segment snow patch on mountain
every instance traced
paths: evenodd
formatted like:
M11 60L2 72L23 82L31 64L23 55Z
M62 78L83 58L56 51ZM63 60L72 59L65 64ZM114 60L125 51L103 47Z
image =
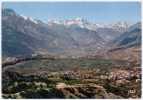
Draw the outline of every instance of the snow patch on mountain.
M129 28L130 24L129 23L120 21L120 22L108 24L102 24L90 22L87 20L83 18L78 17L74 19L62 20L52 20L48 21L48 25L55 25L55 24L59 25L63 25L67 27L69 27L75 25L81 27L79 28L84 28L95 31L99 28L109 28L114 29L118 31L125 31Z
M28 17L23 15L19 15L23 18L25 19L23 20L29 20L34 23L37 24L38 24L38 21L32 18L33 17Z

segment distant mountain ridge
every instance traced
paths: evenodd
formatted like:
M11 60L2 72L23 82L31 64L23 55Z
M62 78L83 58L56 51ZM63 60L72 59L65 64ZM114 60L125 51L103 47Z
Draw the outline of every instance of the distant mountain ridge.
M86 56L90 54L93 55L97 53L99 51L103 49L110 48L108 44L109 43L116 40L118 41L117 37L118 39L122 35L124 35L127 30L132 30L132 25L131 27L126 23L120 23L109 26L102 25L91 23L84 19L76 18L78 19L68 20L63 21L65 22L55 21L51 21L47 23L45 23L39 20L34 19L21 15L17 14L16 12L11 9L3 9L2 12L2 48L3 56L13 56L26 55L30 55L34 53L56 54L60 54L68 56Z
M124 47L139 46L141 45L141 23L139 22L131 26L128 30L113 41L113 44L117 45L119 48L119 46Z
M43 23L37 23L29 18L26 19L15 13L13 10L9 9L4 9L2 12L2 33L3 37L2 41L3 47L3 54L7 56L11 56L20 55L24 54L24 55L28 54L41 52L54 53L63 53L68 51L73 52L70 50L74 49L79 50L82 52L81 49L84 51L89 49L91 46L91 44L93 48L102 46L103 42L104 42L100 36L98 36L97 32L86 29L83 29L79 27L68 27L68 28L61 25L57 25L49 26L47 24Z
M140 64L141 62L141 36L142 38L141 31L141 24L139 21L138 23L131 26L131 28L130 26L128 30L118 37L109 43L110 44L110 48L106 54L108 55L108 58L113 59L118 59L127 60L133 62L137 64Z

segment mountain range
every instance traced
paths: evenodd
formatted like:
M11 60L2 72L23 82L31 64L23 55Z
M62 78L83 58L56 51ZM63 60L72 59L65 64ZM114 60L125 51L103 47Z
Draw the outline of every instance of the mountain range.
M51 54L58 55L75 56L79 56L96 55L99 51L103 51L104 50L108 52L108 51L117 50L117 48L123 48L140 47L141 43L141 23L139 22L131 25L126 22L119 22L112 24L108 24L108 25L92 23L85 19L79 18L61 21L57 21L53 20L46 22L46 23L39 20L33 19L32 18L17 14L14 10L10 9L3 9L2 12L2 53L4 57L12 57L24 55L39 54Z

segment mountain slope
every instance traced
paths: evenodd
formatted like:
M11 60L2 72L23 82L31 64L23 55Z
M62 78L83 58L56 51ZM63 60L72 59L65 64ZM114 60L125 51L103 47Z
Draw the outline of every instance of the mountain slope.
M72 27L79 27L83 29L87 29L92 31L96 31L99 36L104 39L104 41L108 42L114 39L119 36L124 32L127 30L130 25L126 22L119 22L107 25L103 24L99 24L91 22L88 21L88 20L81 18L74 18L76 19L65 20L61 21L63 20L57 21L59 20L52 20L48 21L48 25L50 26L57 25L61 25L69 28Z
M127 31L114 40L113 43L119 47L127 47L136 46L140 46L141 44L141 23L138 23L133 25L127 30L129 31Z
M141 62L141 23L136 23L138 24L135 24L130 27L129 28L127 31L113 41L109 43L111 44L110 45L112 48L111 47L107 54L109 55L107 56L113 59L121 59L121 58L125 60L131 61L135 61L136 64L140 64Z
M71 55L75 55L75 53L78 57L78 52L82 52L86 51L87 52L93 50L94 52L104 45L104 40L98 35L96 31L89 30L75 25L71 25L70 27L65 27L67 26L57 24L49 25L38 20L37 20L19 15L17 13L10 9L3 9L2 12L2 33L3 37L2 40L3 46L2 50L4 56L11 56L28 55L34 53L50 53L59 54L61 53L66 55L72 53Z

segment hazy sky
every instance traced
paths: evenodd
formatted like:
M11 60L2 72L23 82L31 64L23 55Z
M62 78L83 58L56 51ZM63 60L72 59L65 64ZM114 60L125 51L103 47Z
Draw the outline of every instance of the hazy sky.
M87 20L96 22L101 23L110 23L118 21L126 21L134 23L141 20L141 4L138 2L5 2L1 5L5 8L10 8L14 10L19 14L42 20L43 21L45 21L53 19L60 19L58 20L70 19L78 17L81 17L87 19Z

